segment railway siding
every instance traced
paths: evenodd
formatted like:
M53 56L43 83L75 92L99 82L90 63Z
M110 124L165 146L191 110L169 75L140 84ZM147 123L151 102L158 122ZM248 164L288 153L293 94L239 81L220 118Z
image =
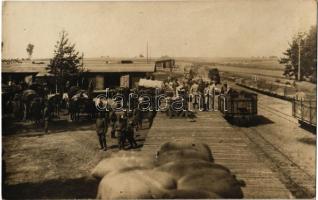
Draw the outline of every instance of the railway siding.
M298 165L294 162L286 155L278 149L272 144L259 134L258 134L256 129L252 128L247 129L245 127L244 130L241 129L244 133L253 143L253 145L258 146L256 153L261 151L261 155L258 155L268 162L272 169L278 172L280 179L292 193L294 197L301 198L311 198L315 197L315 177L313 177Z
M247 186L243 188L244 196L246 198L290 198L294 196L292 194L281 180L279 172L271 167L270 163L263 161L266 153L258 150L255 154L255 148L259 148L243 131L232 126L217 112L199 112L195 122L189 122L184 119L170 119L163 113L158 113L154 121L153 125L146 138L142 152L154 155L156 151L162 143L175 140L184 140L191 139L208 144L212 151L216 163L218 163L228 167L238 178L244 180Z

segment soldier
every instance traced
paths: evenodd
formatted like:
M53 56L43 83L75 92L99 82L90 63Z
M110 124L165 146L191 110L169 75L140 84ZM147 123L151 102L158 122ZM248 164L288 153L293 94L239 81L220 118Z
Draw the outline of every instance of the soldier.
M48 133L48 125L50 117L50 112L47 100L45 103L44 112L43 110L44 125L44 132L47 133Z
M42 114L41 101L42 100L38 97L34 99L31 104L31 113L33 118L35 122L35 126L38 127L40 124L41 116Z
M142 112L139 107L138 105L138 107L134 109L133 113L134 117L134 122L136 125L136 130L142 129L142 125L143 119ZM139 103L140 103L144 100L141 98L138 99Z
M209 108L214 110L214 106L215 92L216 84L215 86L215 81L212 81L212 82L209 87L209 91L210 103Z
M126 132L126 137L130 145L130 148L136 148L137 146L137 144L134 138L134 128L133 123L131 120L128 124Z
M207 83L205 84L204 93L204 111L208 111L210 108L210 87L209 87L211 83Z
M123 150L125 146L126 136L127 120L127 116L125 112L119 117L119 118L117 122L116 123L115 127L117 134L118 142L118 146L121 151L122 148Z
M203 78L199 79L198 89L199 97L199 109L201 110L203 106L204 109L204 92L205 84L202 79Z
M112 128L111 131L111 138L115 138L116 127L115 127L117 119L117 116L114 110L112 110L110 116L110 124Z
M98 104L98 111L96 119L96 130L99 140L100 145L100 149L105 151L107 150L106 137L106 133L108 129L108 124L106 120L106 113L104 109L101 108L104 108L104 105L102 101L99 101Z
M192 98L191 101L192 99L193 108L195 109L198 104L198 99L199 101L198 94L198 85L196 81L194 81L190 89L190 94Z

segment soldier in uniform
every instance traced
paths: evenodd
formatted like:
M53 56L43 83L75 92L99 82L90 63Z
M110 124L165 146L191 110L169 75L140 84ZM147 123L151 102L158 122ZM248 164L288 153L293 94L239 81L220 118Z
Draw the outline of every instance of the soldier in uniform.
M130 148L136 148L137 146L137 144L134 138L134 128L133 123L134 122L130 121L127 126L126 133L126 137L130 145Z
M112 110L110 116L110 124L112 129L111 130L111 138L115 138L116 127L115 127L117 119L117 116L114 110Z
M133 112L134 118L134 122L136 125L136 130L138 131L139 129L143 129L142 128L143 117L141 109L140 109L138 105L134 110ZM141 98L138 99L139 103L140 103L144 100Z
M48 125L50 117L50 112L47 100L45 103L44 112L43 110L44 125L44 129L45 133L48 133Z
M122 114L121 114L117 122L116 123L115 127L117 134L118 141L118 145L119 149L124 149L125 145L126 137L127 123L128 118L127 117L127 113L125 112Z
M102 106L104 106L102 101L99 101L98 103L99 107L96 119L96 130L98 137L100 145L100 149L105 151L107 150L106 137L106 133L108 129L108 124L106 115L106 111L104 110L99 109L104 107Z
M196 81L194 81L190 89L190 94L192 105L194 109L198 106L198 85Z

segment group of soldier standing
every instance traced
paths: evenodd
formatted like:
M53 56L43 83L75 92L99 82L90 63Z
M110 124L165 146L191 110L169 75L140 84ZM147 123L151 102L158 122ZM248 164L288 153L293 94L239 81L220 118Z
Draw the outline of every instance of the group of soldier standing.
M172 79L168 77L164 84L165 89L172 92L173 97L178 98L176 97L181 97L185 99L186 101L184 102L189 102L192 104L192 108L195 109L199 109L203 111L207 111L211 109L214 109L214 99L216 92L219 92L214 81L204 81L201 79L195 80L189 79L185 79L182 81L178 81L178 79Z
M121 111L117 111L109 107L101 100L97 103L99 108L104 108L106 109L98 109L96 117L96 130L100 146L100 149L106 151L107 147L106 136L109 131L112 138L117 138L118 144L118 149L125 149L125 146L127 139L129 143L129 148L137 148L137 143L135 139L135 132L140 128L140 117L138 114L136 109L133 111L127 111L125 110ZM105 107L107 106L107 110Z

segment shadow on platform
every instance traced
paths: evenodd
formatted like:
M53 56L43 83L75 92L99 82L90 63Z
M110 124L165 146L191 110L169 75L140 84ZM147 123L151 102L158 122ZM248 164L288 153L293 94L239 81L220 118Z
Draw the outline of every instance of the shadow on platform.
M316 127L305 123L301 123L300 126L301 128L309 132L311 132L311 133L316 135Z
M250 119L244 118L226 118L227 121L232 125L238 126L241 127L252 127L264 125L271 124L275 123L273 121L261 115L259 115Z
M3 197L6 199L84 199L82 198L89 199L96 198L97 191L98 185L98 180L91 178L92 179L84 178L65 180L51 180L39 183L24 183L13 185L9 185L3 186Z

